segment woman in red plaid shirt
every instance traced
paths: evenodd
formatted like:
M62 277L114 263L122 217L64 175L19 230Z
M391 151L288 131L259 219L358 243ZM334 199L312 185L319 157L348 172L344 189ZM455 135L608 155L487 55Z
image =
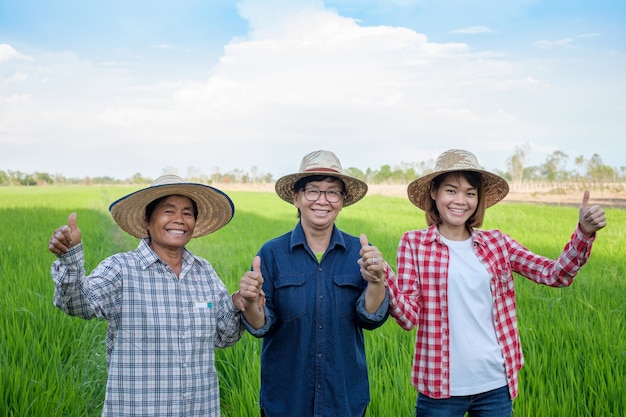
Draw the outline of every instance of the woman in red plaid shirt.
M517 324L513 271L537 283L555 287L568 287L589 257L596 231L606 226L605 214L598 205L588 206L589 192L585 191L576 229L557 260L539 256L499 230L478 230L484 219L485 209L503 199L508 192L508 185L503 178L481 169L476 157L468 151L452 149L438 156L433 172L410 183L407 190L410 201L425 212L429 228L405 232L400 241L397 254L397 278L388 279L391 314L402 328L410 330L417 326L416 342L412 373L412 381L418 391L416 416L462 416L467 412L472 416L511 416L512 400L518 395L518 372L524 363Z

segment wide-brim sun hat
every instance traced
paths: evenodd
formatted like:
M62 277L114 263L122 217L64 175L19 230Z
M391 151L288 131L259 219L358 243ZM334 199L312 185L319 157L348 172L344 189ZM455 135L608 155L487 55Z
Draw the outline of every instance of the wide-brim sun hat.
M437 177L444 174L457 171L473 171L481 174L484 186L484 191L485 207L489 207L501 201L509 192L509 187L507 181L503 178L481 168L475 155L469 151L457 149L451 149L442 153L436 160L434 168L432 172L415 180L408 185L407 190L408 197L411 202L422 210L426 210L427 204L431 198L430 194L430 190L433 180Z
M325 150L318 150L307 154L303 158L298 172L284 176L278 179L275 185L275 190L280 198L289 203L293 204L293 200L294 186L296 182L305 177L317 175L325 175L335 177L343 181L346 193L344 197L343 206L348 206L355 203L364 197L368 190L367 184L363 181L354 177L344 174L340 161L333 152Z
M141 238L148 237L145 218L146 208L150 203L159 198L171 195L180 195L188 197L196 203L198 211L193 237L200 237L216 231L226 225L234 215L234 205L232 201L224 192L207 185L196 183L186 182L180 177L176 175L165 175L156 179L150 186L127 195L117 200L110 205L109 209L116 223L125 231L134 237Z

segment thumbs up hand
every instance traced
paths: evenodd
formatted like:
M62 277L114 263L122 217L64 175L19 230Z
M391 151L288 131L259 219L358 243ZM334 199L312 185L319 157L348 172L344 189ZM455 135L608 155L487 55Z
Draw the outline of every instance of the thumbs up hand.
M598 230L606 226L606 217L604 211L597 205L593 205L589 206L589 191L585 190L582 203L579 210L579 223L581 229L586 235L591 236Z
M261 258L257 255L252 262L252 271L247 271L240 280L240 288L239 292L242 299L240 303L236 303L238 308L242 311L245 311L256 304L261 311L265 304L265 295L262 289L263 279L261 271Z
M68 224L61 226L54 231L48 243L48 249L53 253L57 255L61 255L67 252L72 247L78 245L81 241L81 232L77 225L76 217L77 217L76 213L71 213L68 219Z
M365 234L361 234L360 237L361 248L360 253L361 258L357 262L361 268L362 277L370 283L379 283L384 282L384 271L385 263L382 255L378 248L370 245Z

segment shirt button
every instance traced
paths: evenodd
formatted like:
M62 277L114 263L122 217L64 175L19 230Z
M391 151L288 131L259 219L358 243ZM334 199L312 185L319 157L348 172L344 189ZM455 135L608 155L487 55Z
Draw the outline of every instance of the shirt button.
M317 358L321 358L322 356L322 355L320 352L317 356L319 357Z
M324 326L320 324L318 327L320 329L324 328L322 327Z

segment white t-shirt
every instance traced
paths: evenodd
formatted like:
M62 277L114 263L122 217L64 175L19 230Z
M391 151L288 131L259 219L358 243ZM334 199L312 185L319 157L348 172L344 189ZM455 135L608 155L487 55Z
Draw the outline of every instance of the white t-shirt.
M455 396L473 395L506 386L507 382L501 348L498 343L493 322L493 304L490 286L490 277L485 267L477 257L473 249L471 238L464 241L452 241L441 237L449 249L448 290L448 309L450 333L450 395Z

